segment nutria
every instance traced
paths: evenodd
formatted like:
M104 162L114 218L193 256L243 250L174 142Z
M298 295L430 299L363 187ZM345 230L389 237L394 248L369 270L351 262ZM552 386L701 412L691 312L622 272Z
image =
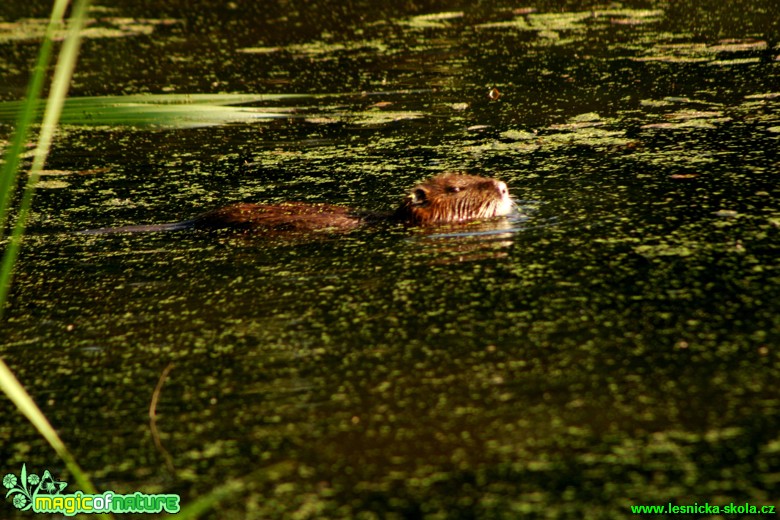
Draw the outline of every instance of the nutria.
M380 214L358 211L342 206L294 202L274 204L239 203L207 212L187 221L169 224L132 226L91 230L84 233L99 233L149 231L166 231L192 228L209 229L227 228L249 232L263 233L327 230L349 230L363 225L388 221L418 226L460 223L477 219L484 219L511 214L514 206L505 183L494 179L471 175L447 173L436 176L415 186L404 199L394 213Z

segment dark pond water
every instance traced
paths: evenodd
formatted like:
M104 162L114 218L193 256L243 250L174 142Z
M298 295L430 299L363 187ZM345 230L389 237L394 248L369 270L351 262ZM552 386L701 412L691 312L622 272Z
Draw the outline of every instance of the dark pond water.
M693 2L457 2L249 2L105 2L94 12L71 93L74 99L47 166L0 336L0 351L101 490L181 493L183 505L228 481L239 490L221 503L213 518L615 518L629 515L631 504L779 504L780 460L780 185L780 29L777 2ZM80 235L80 229L177 221L230 202L301 200L388 211L414 182L448 169L497 177L507 182L525 215L480 227L424 232L393 228L311 239L251 239L197 232ZM0 8L0 131L9 136L8 114L25 84L47 2L13 2ZM21 465L70 476L39 436L5 399L0 402L0 458L3 472L17 472ZM114 96L163 95L119 114ZM147 416L152 394L167 366L154 433ZM221 94L186 107L179 94Z

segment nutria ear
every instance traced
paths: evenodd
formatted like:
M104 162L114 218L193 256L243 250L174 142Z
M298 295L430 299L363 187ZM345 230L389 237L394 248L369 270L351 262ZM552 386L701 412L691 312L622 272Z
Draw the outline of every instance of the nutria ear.
M417 188L411 193L410 197L412 204L420 204L424 203L427 199L427 194L425 190L421 188Z

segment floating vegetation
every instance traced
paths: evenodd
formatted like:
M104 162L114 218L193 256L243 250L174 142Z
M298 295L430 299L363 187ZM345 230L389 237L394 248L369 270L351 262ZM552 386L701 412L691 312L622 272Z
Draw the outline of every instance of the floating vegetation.
M714 66L723 66L744 65L760 63L762 58L754 57L756 58L742 58L726 60L718 60L710 62L709 65Z
M709 46L708 49L713 52L728 52L732 53L736 52L753 51L762 51L768 48L767 42L762 40L754 40L750 39L746 40L729 39L727 40L721 40L719 43Z
M345 117L350 123L362 126L379 126L400 121L418 119L425 117L425 113L413 111L366 111L361 112L345 114Z
M61 189L69 187L70 183L64 181L56 180L42 180L37 183L37 189Z
M745 96L746 99L775 99L780 98L780 92L768 92L770 93L754 94Z
M554 130L574 130L578 129L604 125L607 121L602 120L598 114L594 113L587 113L574 116L566 123L560 124L554 124L549 127Z
M732 65L751 64L759 62L761 58L755 57L724 59L717 59L718 56L731 53L759 52L767 49L767 44L764 40L724 40L717 44L711 45L700 42L657 43L643 52L644 56L633 56L631 60L643 62L692 63L710 62L714 65Z
M633 141L625 136L625 131L621 130L608 130L594 127L592 125L573 127L572 132L558 133L554 133L540 136L539 141L542 146L546 145L555 147L576 145L597 148L611 147L627 145Z
M537 138L537 133L525 131L517 130L508 130L501 133L500 136L505 139L517 141L522 140L532 140Z
M572 32L578 32L586 30L591 23L598 23L636 25L659 22L664 14L664 10L649 10L618 9L614 10L601 10L574 12L558 12L554 13L522 12L512 20L495 22L488 22L477 25L477 29L497 29L510 28L523 31L537 31L542 35L549 37L563 31Z
M509 29L522 32L531 31L536 32L537 39L534 44L544 46L562 46L569 45L581 40L587 31L597 26L606 27L613 25L640 25L658 22L664 13L662 10L644 10L619 9L615 10L603 10L547 13L541 12L521 10L516 17L511 20L504 20L493 22L487 22L476 25L478 30L502 30Z
M584 146L596 149L625 146L630 144L632 140L627 138L624 130L609 130L595 127L604 125L609 122L601 120L596 114L584 114L573 119L580 117L585 121L575 121L567 124L551 125L547 131L533 132L518 130L507 130L500 134L501 140L495 140L467 147L469 151L479 153L488 153L492 151L513 151L525 154L539 150L553 149L565 146Z
M84 39L120 38L151 34L159 27L178 24L181 20L171 19L132 18L114 17L99 17L86 20L85 26L80 35ZM35 18L29 18L11 22L0 22L0 43L18 41L38 41L43 38L48 20ZM54 38L60 40L64 38L65 30L55 34Z
M320 56L336 54L347 52L354 52L385 53L390 51L386 43L380 40L374 40L370 41L344 42L328 42L318 41L307 43L289 45L283 49L297 56Z
M447 22L451 20L463 18L464 13L460 11L453 12L444 12L420 15L395 22L400 25L404 25L416 29L446 28L450 25Z
M707 128L709 129L714 128L719 124L731 121L731 117L724 115L723 110L709 110L682 109L673 112L662 114L664 122L646 123L641 128L650 129L654 128L661 129Z
M651 258L656 257L674 256L685 257L693 255L695 251L695 244L680 244L660 243L662 244L650 245L641 245L634 248L635 252L640 255Z
M253 54L270 54L278 52L284 49L283 47L247 47L245 48L241 48L236 51L240 53Z

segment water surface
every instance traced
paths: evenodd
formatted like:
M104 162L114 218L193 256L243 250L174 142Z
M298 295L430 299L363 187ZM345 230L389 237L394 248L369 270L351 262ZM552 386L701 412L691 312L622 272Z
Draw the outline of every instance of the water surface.
M495 2L474 8L458 2L418 2L413 6L232 2L223 7L173 2L164 7L115 0L95 11L71 92L74 97L47 167L0 337L0 351L101 490L182 493L184 505L226 481L236 481L241 490L223 503L214 518L370 518L621 517L635 504L776 504L780 465L778 355L780 340L780 221L777 148L780 135L780 52L776 8L770 0L737 6L712 2L632 2L597 6L590 2ZM108 226L179 221L229 202L302 200L389 211L410 186L428 176L453 169L506 180L526 215L480 227L423 231L394 227L302 240L279 237L261 240L198 232L84 235L77 231ZM3 139L10 133L8 114L22 93L45 5L0 7L0 116ZM69 476L34 430L3 400L0 451L4 472L15 472L23 464ZM152 394L164 369L172 365L160 393L156 434L147 417Z

